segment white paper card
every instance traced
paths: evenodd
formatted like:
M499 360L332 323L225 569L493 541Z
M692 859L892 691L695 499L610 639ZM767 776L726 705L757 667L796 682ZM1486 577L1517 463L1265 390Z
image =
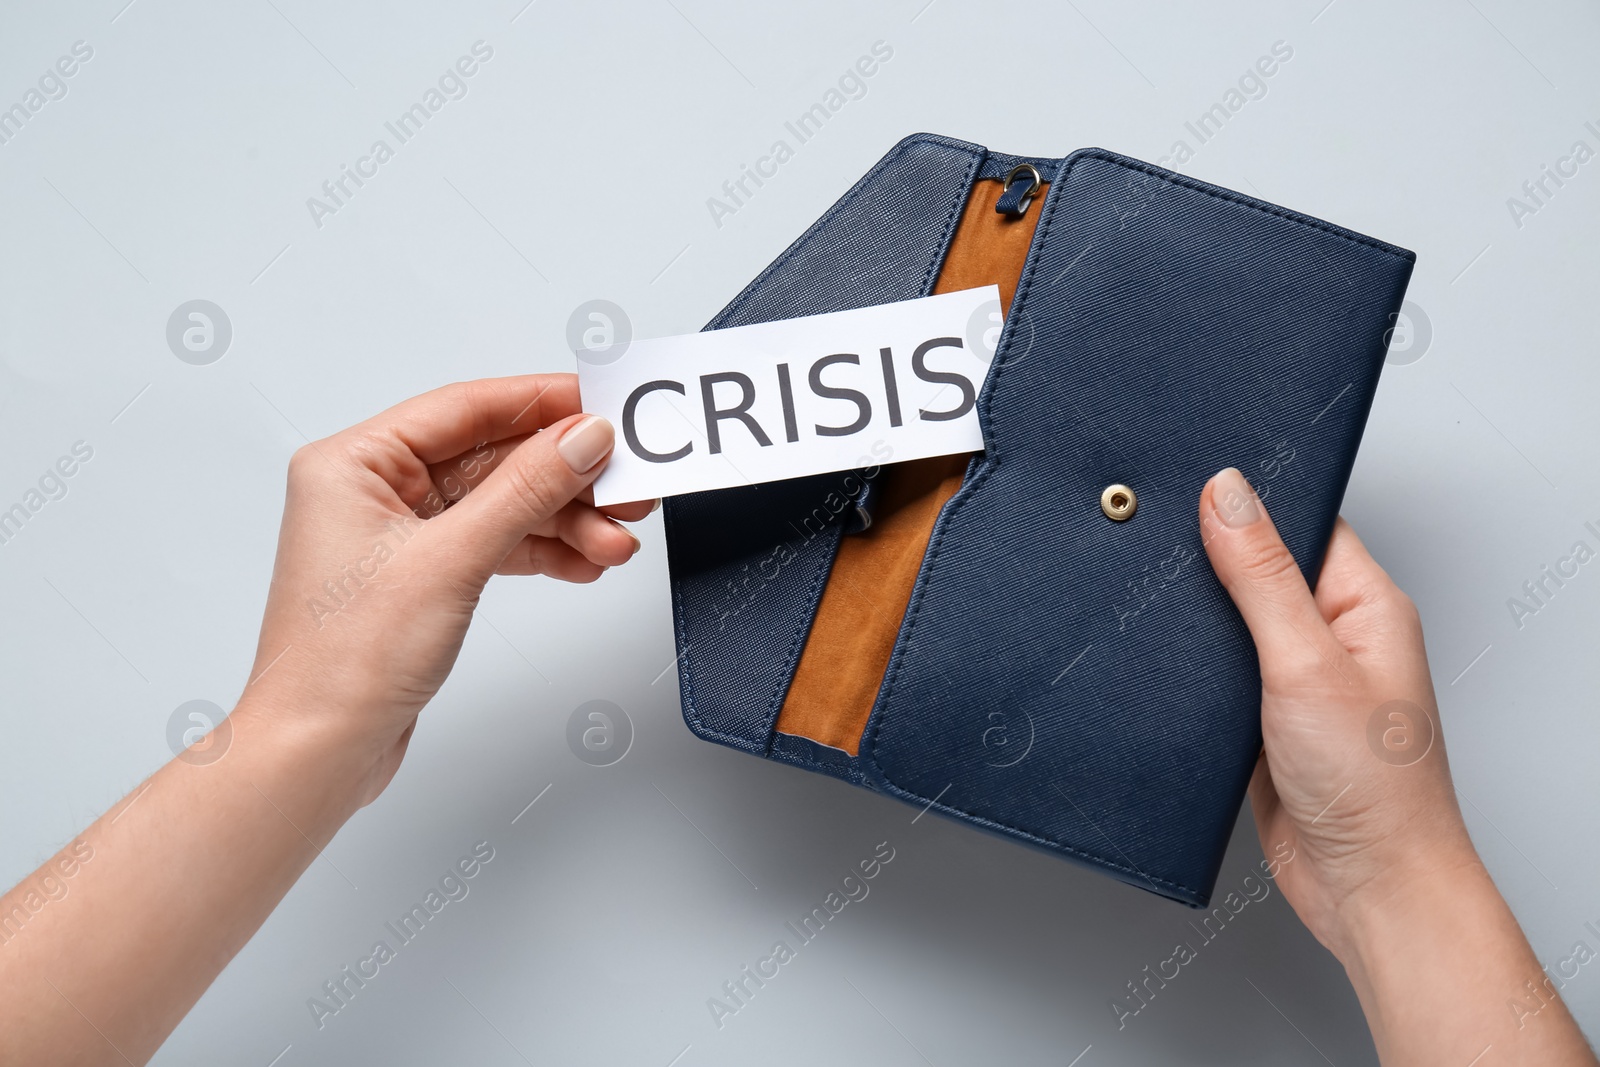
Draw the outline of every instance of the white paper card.
M610 462L593 486L597 506L980 450L983 444L975 404L1002 326L997 289L991 286L842 312L580 350L578 372L584 410L610 419L618 435Z

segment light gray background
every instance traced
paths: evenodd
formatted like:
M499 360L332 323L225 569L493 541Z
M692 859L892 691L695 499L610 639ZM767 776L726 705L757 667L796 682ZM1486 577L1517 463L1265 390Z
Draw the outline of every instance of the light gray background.
M10 106L78 39L95 55L0 153L0 507L9 507L79 439L95 456L1 553L0 882L18 879L168 758L168 716L194 698L231 706L251 664L291 450L449 379L573 368L564 326L579 302L601 296L625 306L641 336L696 330L903 134L927 129L1015 152L1059 155L1092 144L1155 160L1273 44L1288 41L1294 58L1182 169L1417 250L1411 298L1433 324L1431 348L1385 375L1343 511L1422 610L1455 772L1472 835L1545 962L1564 956L1600 915L1600 865L1594 852L1600 563L1590 564L1520 629L1506 603L1600 519L1594 418L1599 162L1590 162L1519 228L1506 201L1600 124L1600 14L1583 3L1305 1L1156 6L1112 3L836 2L782 8L714 0L581 4L145 0L22 5L0 12L0 106ZM662 530L653 516L638 559L589 588L510 579L492 585L453 677L423 717L406 764L385 797L351 821L171 1039L157 1063L745 1063L1370 1064L1373 1049L1342 973L1277 895L1249 908L1120 1033L1108 1002L1189 931L1187 909L867 793L696 741L678 718ZM305 1001L481 839L497 856L416 942L320 1031ZM885 839L898 853L873 886L719 1032L705 1002ZM304 203L481 38L495 53L456 99L319 230ZM894 58L735 215L714 226L705 203L880 38ZM591 698L626 708L637 737L620 764L594 769L568 750L567 717ZM209 367L181 363L164 341L169 313L196 297L216 301L233 322L232 348ZM1600 1031L1600 968L1584 968L1566 995L1590 1034ZM1232 888L1261 856L1245 813L1220 883Z

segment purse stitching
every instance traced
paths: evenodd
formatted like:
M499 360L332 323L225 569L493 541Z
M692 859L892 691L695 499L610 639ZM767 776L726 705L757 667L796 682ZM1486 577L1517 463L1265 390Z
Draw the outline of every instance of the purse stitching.
M770 756L776 716L774 709L791 683L802 637L809 628L809 620L799 625L791 642L782 681L767 702L766 709L768 723L766 741L758 741L710 728L704 723L697 706L691 657L687 653L686 612L679 584L672 582L672 593L677 633L685 635L685 645L680 672L683 684L683 705L686 721L696 733L745 751ZM758 292L762 281L789 263L792 258L808 246L818 233L848 205L860 196L873 177L896 162L914 146L928 143L970 155L967 183L984 153L936 135L922 134L905 138L780 256L754 279L740 296L714 319L715 324L724 322ZM964 201L962 197L954 203L947 217L943 237L920 283L921 290L927 289L929 277L947 252L950 232L958 209ZM820 563L808 589L808 597L814 597L819 586L831 569L834 557L830 555ZM801 757L808 768L830 770L827 766ZM670 510L663 516L665 525L674 525Z
M781 268L816 236L817 232L827 224L847 205L855 200L873 177L896 161L913 146L923 144L934 145L972 154L974 150L950 139L931 134L919 134L906 137L888 154L876 164L837 202L820 217L778 258L753 279L742 293L712 321L718 323L723 322L758 292L763 281Z
M897 159L913 144L922 142L922 137L903 142L863 177L852 190L826 212L775 261L757 275L738 297L712 320L719 325L735 314L759 289L762 281L789 262L798 252L809 245L819 231L832 220L841 208L853 201L867 181L892 161ZM688 644L685 629L686 618L682 595L676 582L673 582L673 595L678 632L685 633L685 647L681 670L684 686L684 707L686 718L697 733L723 741L736 743L736 747L764 754L770 752L770 726L767 739L764 743L706 727L697 708L691 659L687 654Z
M1337 226L1228 191L1206 187L1180 176L1163 173L1145 164L1098 150L1086 150L1072 155L1055 177L1059 184L1068 180L1079 161L1095 159L1157 178L1166 183L1333 236L1405 262L1415 262L1413 254ZM1096 854L1045 838L1036 833L926 798L891 781L877 762L876 751L882 720L873 719L866 753L878 778L896 794L988 826L999 828L1051 849L1062 851L1149 882L1175 888L1198 897L1201 891L1183 883L1156 877ZM740 297L716 319L724 322L759 290L759 282L786 264L815 238L816 233L859 195L866 179L827 212L778 260L761 273ZM684 655L685 709L697 732L753 750L758 743L705 727L696 707L691 659ZM968 166L967 184L984 153L952 144L933 135L909 137L865 176L869 179L917 144L936 144L969 154L974 161ZM908 612L904 633L881 698L886 703L894 692L903 658L898 652L910 641L927 587L920 587ZM810 625L806 621L796 629L787 660L786 681L778 686L767 705L770 722L774 706L788 689L802 636ZM998 455L984 463L968 490L952 500L948 514L950 522L1002 460ZM951 228L961 201L956 201L947 217L941 241L922 278L920 288L925 292L931 275L947 254ZM949 523L942 516L927 557L930 575ZM813 596L834 560L830 557L820 563L807 591ZM1038 263L1030 262L1017 301L1024 302L1033 285ZM1002 362L995 370L995 388L990 390L983 403L985 423L1006 364ZM1040 248L1055 220L1056 206L1052 200L1047 218L1041 218ZM681 633L685 619L682 595L675 587L673 595ZM767 740L760 745L766 754L771 752L773 729L769 724ZM797 762L823 770L823 764L801 757Z
M763 750L765 754L771 754L777 716L781 703L793 681L793 675L807 635L815 617L814 613L796 627L780 682L769 699L766 708L768 724ZM959 196L953 200L928 266L922 274L918 291L925 295L935 271L947 254L952 234L967 196ZM833 553L821 561L808 591L808 598L818 600L818 591L825 582L837 557L837 544ZM972 176L981 162L983 152L967 149L956 149L966 152L970 158L963 184L970 191ZM831 767L800 755L799 761L811 768L831 773ZM920 138L906 141L901 151L916 143L935 143ZM885 158L881 166L896 158L898 154ZM838 207L848 203L851 198L847 197ZM865 179L856 190L866 187Z
M1182 175L1165 173L1149 164L1099 149L1087 149L1077 154L1085 158L1096 159L1132 170L1136 170L1171 184L1255 211L1281 218L1296 225L1321 231L1345 241L1364 246L1405 262L1414 262L1416 254L1326 221L1240 194L1234 191L1213 187ZM1063 178L1071 169L1070 164L1063 172Z
M1155 877L1114 862L1103 856L1039 836L1031 831L951 806L937 804L937 798L926 798L891 781L877 761L876 750L882 724L882 717L874 717L870 727L869 752L876 775L896 793L952 813L993 825L1031 840L1114 869L1199 896L1199 890L1181 883ZM984 463L969 487L965 486L950 503L948 512L941 515L928 550L926 566L928 574L932 574L947 529L966 502L974 497L993 469L999 466L1003 456L998 453ZM909 644L926 592L926 585L918 583L880 700L885 708L893 694L904 658L900 651ZM1039 224L1038 247L1043 248L1055 220L1060 194L1051 197ZM1007 365L997 353L993 387L987 390L982 404L983 424L987 427L993 399ZM1038 259L1030 257L1013 306L1024 305L1038 269ZM1065 187L1075 166L1084 158L1105 158L1097 153L1075 153L1060 170L1052 190Z
M1414 262L1415 255L1319 220L1221 190L1204 187L1178 176L1162 173L1137 161L1092 149L1074 153L1057 175L1057 184L1065 184L1077 164L1086 159L1095 159L1152 176L1170 184L1328 234L1339 239L1370 248L1402 262ZM896 794L987 825L1003 829L1034 842L1093 861L1102 866L1200 896L1200 891L1182 883L1159 878L1093 853L1039 836L1033 832L926 798L891 781L877 762L876 751L882 720L876 715L871 724L867 752L877 777ZM992 470L998 467L1002 457L998 454L985 462L969 488L965 486L950 503L948 517L942 514L928 551L928 572L931 576L949 522L977 492ZM908 644L927 588L918 584L881 698L885 706L894 692L903 658L899 651ZM993 398L1007 365L1002 360L995 370L995 387L989 390L983 401L983 423L987 426ZM1021 304L1030 292L1038 264L1030 260L1015 303ZM1056 200L1052 198L1046 218L1041 216L1038 240L1041 249L1056 215Z

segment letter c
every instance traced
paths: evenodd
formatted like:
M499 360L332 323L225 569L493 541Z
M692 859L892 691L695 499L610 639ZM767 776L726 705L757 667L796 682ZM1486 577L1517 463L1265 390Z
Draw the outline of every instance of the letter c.
M657 453L645 448L639 439L635 422L637 405L650 391L667 390L686 396L685 387L680 383L668 380L655 380L640 386L631 392L624 404L622 417L624 438L627 445L634 454L647 462L664 463L677 460L689 455L693 447L692 441L676 450L668 453Z

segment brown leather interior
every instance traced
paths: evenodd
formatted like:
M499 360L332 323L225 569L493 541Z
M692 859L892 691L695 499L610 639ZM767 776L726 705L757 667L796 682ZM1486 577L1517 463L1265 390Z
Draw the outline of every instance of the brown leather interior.
M882 496L869 529L843 538L775 729L855 754L882 680L938 513L962 483L968 455L924 459L886 466L880 474ZM937 294L997 284L1003 309L1008 312L1036 226L1045 186L1041 186L1024 216L1013 219L994 210L1003 187L998 179L975 182L933 290Z

